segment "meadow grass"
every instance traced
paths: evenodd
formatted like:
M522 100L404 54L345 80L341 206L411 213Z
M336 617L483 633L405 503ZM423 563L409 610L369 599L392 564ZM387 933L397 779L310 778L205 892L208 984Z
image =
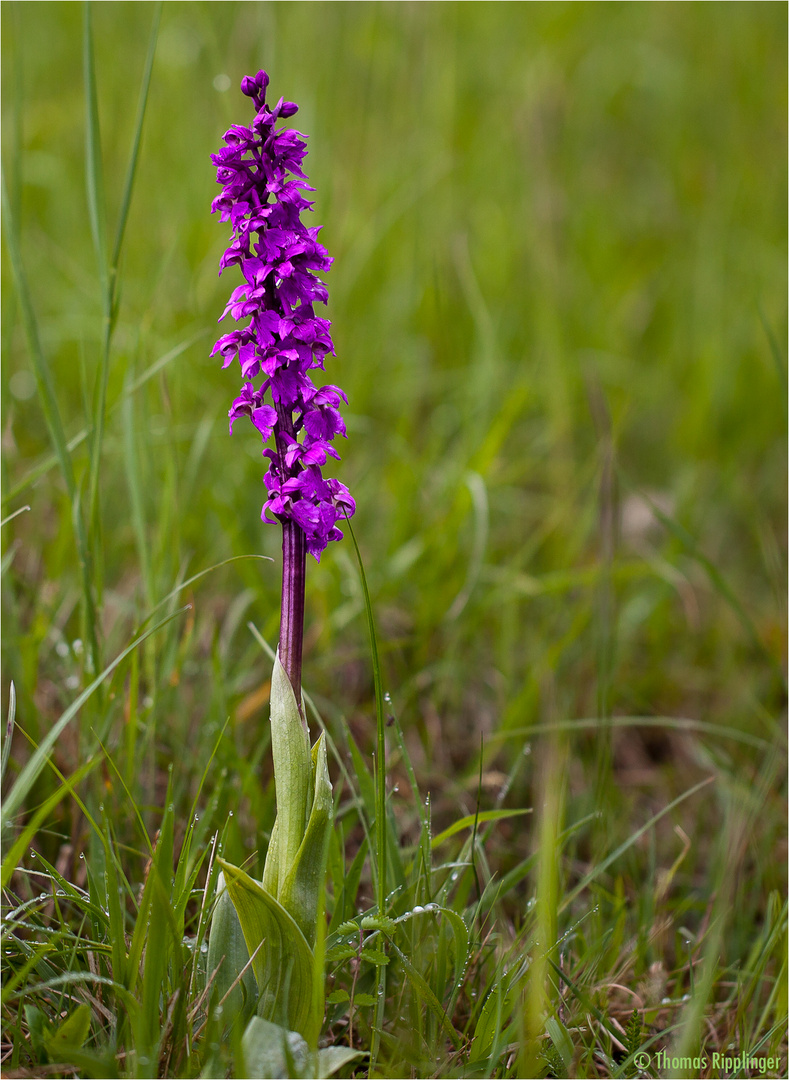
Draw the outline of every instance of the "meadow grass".
M339 473L357 499L354 535L309 567L304 671L311 725L327 731L336 805L326 893L326 1044L362 1051L341 1076L639 1076L640 1054L653 1055L645 1074L721 1076L713 1051L777 1059L766 1075L786 1075L787 995L785 651L786 635L786 8L779 4L129 4L3 3L3 707L3 1075L250 1076L238 1030L226 1031L204 958L219 856L259 873L275 814L266 707L279 615L279 535L259 522L263 467L254 435L228 437L225 416L237 386L208 355L229 286L216 275L227 232L208 211L216 189L209 157L229 124L248 120L239 79L265 66L275 94L300 102L321 236L336 260L329 278L336 378L349 393L348 439ZM661 1067L658 1052L708 1063ZM747 1062L726 1075L757 1075Z

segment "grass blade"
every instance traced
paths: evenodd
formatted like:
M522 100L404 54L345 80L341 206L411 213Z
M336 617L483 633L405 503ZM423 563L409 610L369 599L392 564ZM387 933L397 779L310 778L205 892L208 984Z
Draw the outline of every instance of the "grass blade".
M14 681L11 679L9 690L9 700L8 715L5 734L2 751L2 759L0 765L0 781L4 778L9 758L14 729L16 708L16 693Z
M69 497L81 572L85 623L94 672L99 670L99 651L96 630L97 621L91 570L91 558L79 503L79 496L70 453L67 445L50 369L43 352L18 240L18 223L13 215L3 174L1 181L2 213L6 223L5 236L26 339L33 366L39 396L45 419Z
M589 884L598 877L645 833L662 818L680 804L714 781L715 776L706 778L681 794L651 818L608 856L594 867L573 889L566 893L559 906L559 912L564 911Z
M8 849L3 859L0 879L3 888L7 887L25 851L43 823L47 820L56 806L69 794L76 798L76 787L96 766L101 759L94 757L89 759L68 778L59 773L61 785L40 805L22 830Z
M347 520L357 559L364 598L370 641L375 691L377 736L376 791L377 800L376 815L377 822L376 837L377 859L377 897L379 914L385 915L386 885L386 774L385 747L385 723L381 674L373 612L365 573L361 555L351 523Z
M490 810L467 815L455 822L432 839L430 847L435 848L452 836L466 828L474 828L476 824L496 821L532 813L531 808Z
M109 294L109 282L106 243L106 208L94 57L92 33L92 10L90 2L86 2L84 9L83 34L83 68L85 91L86 121L86 178L88 207L92 234L97 260L104 302ZM105 318L108 313L105 306Z
M160 2L155 4L153 23L140 94L131 153L125 181L115 239L110 260L110 284L114 291L114 279L118 267L134 184L144 121L156 48L162 6Z
M738 619L754 647L765 656L783 686L786 682L781 665L762 639L752 619L731 587L711 559L702 552L693 536L674 518L664 512L646 492L641 491L640 495L645 499L657 520L682 543L688 553L703 569L716 592L726 601Z
M484 480L480 474L472 470L466 474L465 483L471 496L474 520L473 542L465 581L460 591L447 612L446 618L450 620L457 619L466 606L479 579L488 542L490 519L487 491Z
M84 10L83 35L83 64L86 105L86 183L89 214L98 268L103 312L99 370L94 392L87 520L92 536L98 537L98 504L99 470L104 430L109 367L109 352L112 326L113 290L107 259L106 226L106 208L92 32L92 15L90 2L86 2ZM97 592L101 595L101 584Z
M123 428L124 462L130 499L131 520L136 542L145 603L149 610L154 607L153 586L147 536L144 493L145 486L141 473L141 466L139 448L135 424L134 397L128 391L124 396L122 412Z
M18 223L13 215L3 173L2 182L2 213L5 220L5 239L11 263L12 276L16 290L25 334L32 362L39 395L45 419L71 502L76 497L76 486L71 459L66 443L64 432L50 371L41 346L37 321L34 313L21 255L18 237Z
M98 531L99 474L105 422L111 340L116 311L117 271L132 196L157 39L161 5L157 5L143 78L130 159L125 181L115 240L111 257L108 262L106 231L106 201L102 160L90 3L86 3L84 19L83 58L86 104L86 175L89 212L98 265L103 307L103 326L99 373L94 397L89 490L88 520L94 530Z
M603 726L614 728L662 728L682 732L704 734L720 739L728 739L764 750L772 745L769 741L746 731L724 725L688 718L664 716L617 716L607 720L597 717L541 723L494 732L489 737L489 743L493 744L514 739L520 741L551 730L562 731L572 731L593 730Z
M133 394L157 374L167 364L178 357L200 339L208 334L209 330L202 330L183 341L160 357L127 387L120 399L114 402L109 411L110 416L117 408L122 406L127 393ZM13 487L3 494L2 501L9 502L51 469L59 460L55 453L44 458L41 462L31 469L29 473ZM89 437L90 431L85 427L65 444L70 454Z
M6 826L21 806L25 798L44 766L49 753L65 728L94 692L135 648L170 621L189 609L189 604L166 617L137 637L110 663L78 697L49 731L23 769L11 790L5 798L2 810L2 824Z
M0 528L18 516L27 511L30 511L31 509L30 505L26 505L21 507L0 521Z
M234 562L246 559L251 559L274 562L272 557L253 554L247 554L227 558L197 573L175 587L161 600L153 607L141 625L145 625L152 617L155 612L166 604L183 590L196 581L217 569Z
M385 915L387 889L386 884L387 856L386 774L385 723L381 674L373 612L362 558L350 520L346 520L356 554L362 586L370 640L375 692L377 743L376 779L377 790L376 827L377 882L377 908L380 915ZM385 1003L386 968L382 964L378 969L378 1005L369 1065L369 1075L373 1075L374 1065L378 1053Z

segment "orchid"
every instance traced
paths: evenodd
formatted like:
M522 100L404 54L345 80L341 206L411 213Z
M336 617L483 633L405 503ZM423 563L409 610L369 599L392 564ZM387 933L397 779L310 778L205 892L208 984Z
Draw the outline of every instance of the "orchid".
M335 385L316 386L311 375L334 350L328 320L315 314L314 303L328 301L327 287L315 274L330 269L332 260L317 238L321 229L303 225L300 214L312 206L302 193L310 190L302 165L307 146L303 134L275 126L298 111L295 104L281 100L271 109L266 103L267 73L243 79L241 91L251 98L257 112L250 126L233 125L224 136L225 147L212 157L222 189L211 209L232 225L231 241L220 261L220 272L237 265L245 280L233 292L222 315L247 324L220 337L213 350L228 368L237 359L244 382L228 413L231 435L236 421L247 416L268 446L262 452L269 465L264 479L267 495L260 517L283 527L283 556L280 640L272 680L270 711L277 809L261 882L223 860L209 944L209 966L231 1018L254 1011L244 1038L277 1042L281 1035L302 1036L315 1046L322 1017L322 972L314 955L333 806L324 734L311 749L300 683L301 677L306 552L318 559L330 541L343 538L337 521L354 513L355 504L344 484L321 473L329 457L340 458L332 442L347 431L339 408L347 396Z

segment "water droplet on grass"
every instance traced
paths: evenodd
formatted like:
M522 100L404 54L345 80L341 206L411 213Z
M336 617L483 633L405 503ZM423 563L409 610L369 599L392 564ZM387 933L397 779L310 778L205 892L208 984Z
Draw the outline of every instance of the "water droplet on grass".
M34 396L36 392L37 386L35 379L31 372L23 370L14 373L10 378L9 383L9 388L12 395L18 400L25 401Z
M55 650L58 656L62 658L66 657L69 653L69 649L68 644L64 641L58 641L55 647Z

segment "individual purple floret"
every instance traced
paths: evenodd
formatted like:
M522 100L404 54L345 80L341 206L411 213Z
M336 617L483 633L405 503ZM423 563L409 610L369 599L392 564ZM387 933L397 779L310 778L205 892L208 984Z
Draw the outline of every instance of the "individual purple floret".
M273 436L275 448L263 450L270 467L264 479L269 494L261 515L265 521L296 525L303 531L307 549L317 560L329 541L343 538L336 522L354 513L355 505L345 485L334 479L324 479L321 471L328 457L340 458L331 443L337 434L345 436L345 426L338 406L347 399L340 388L330 385L316 388L309 372L323 368L326 354L334 354L329 321L316 315L313 304L328 301L327 288L314 272L329 270L332 260L317 238L321 228L304 226L299 215L313 204L301 193L312 190L301 167L306 153L305 137L300 132L276 127L277 121L295 115L298 106L280 99L273 109L265 103L268 75L263 71L242 80L241 91L252 99L257 113L250 127L235 125L224 134L225 147L212 157L222 189L211 208L232 225L231 241L220 261L220 271L237 264L245 281L234 290L223 314L247 325L220 337L211 354L220 353L227 368L237 357L245 383L229 411L230 429L239 417L248 415L266 443ZM263 376L259 386L252 381Z

